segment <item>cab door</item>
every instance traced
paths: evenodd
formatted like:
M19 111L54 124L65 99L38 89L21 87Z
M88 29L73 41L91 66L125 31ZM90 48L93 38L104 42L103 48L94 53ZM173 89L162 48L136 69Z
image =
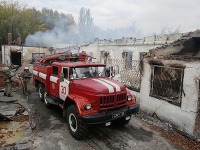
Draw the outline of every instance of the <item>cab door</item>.
M52 72L50 78L50 91L51 95L56 96L54 97L59 97L59 78L58 74L59 76L58 71L58 66L52 66Z
M60 81L59 90L59 96L61 100L65 100L69 93L69 68L65 67L62 67L61 73L63 73L64 77L64 81Z

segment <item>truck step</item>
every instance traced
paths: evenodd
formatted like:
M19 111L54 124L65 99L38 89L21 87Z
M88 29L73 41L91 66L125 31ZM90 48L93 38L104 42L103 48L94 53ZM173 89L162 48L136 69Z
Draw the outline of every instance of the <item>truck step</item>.
M55 105L59 105L59 106L63 104L63 102L59 99L51 95L48 95L47 98L47 100L50 104Z
M59 103L58 102L54 102L53 99L52 100L50 96L48 97L47 98L48 103L52 104L53 105L58 105Z

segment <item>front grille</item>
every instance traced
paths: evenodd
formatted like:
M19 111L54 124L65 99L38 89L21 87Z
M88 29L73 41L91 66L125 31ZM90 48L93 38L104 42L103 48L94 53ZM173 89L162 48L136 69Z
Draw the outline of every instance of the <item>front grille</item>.
M100 99L100 110L101 110L117 107L124 106L126 102L127 96L126 98L126 93L121 93L119 94L112 95L106 96L101 96Z
M126 103L127 98L126 97L126 93L121 93L123 94L118 94L117 97L117 106L120 105L124 104L125 103Z
M113 107L115 103L114 99L115 101L115 96L114 95L112 96L106 96L100 97L100 107L102 108Z

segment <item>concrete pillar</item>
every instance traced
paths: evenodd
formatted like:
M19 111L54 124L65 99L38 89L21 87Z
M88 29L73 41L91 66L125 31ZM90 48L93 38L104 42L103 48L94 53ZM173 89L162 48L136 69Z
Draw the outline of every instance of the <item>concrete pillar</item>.
M12 43L12 33L8 33L8 45L11 45Z

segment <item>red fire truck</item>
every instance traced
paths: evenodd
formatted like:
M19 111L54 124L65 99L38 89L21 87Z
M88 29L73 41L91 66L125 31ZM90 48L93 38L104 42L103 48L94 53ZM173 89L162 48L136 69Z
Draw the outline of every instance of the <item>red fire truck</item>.
M68 126L71 134L75 139L79 140L87 135L89 126L99 124L104 124L108 126L112 123L123 126L127 124L131 120L131 115L137 112L139 108L139 104L136 104L135 96L131 95L130 93L123 84L109 77L110 76L109 69L105 65L105 64L89 62L87 61L88 55L79 53L75 55L69 54L61 54L45 57L40 59L39 63L34 64L33 71L33 78L35 86L39 93L40 100L44 102L45 106L49 109L51 105L57 105L61 107L63 111L63 116L67 117Z

